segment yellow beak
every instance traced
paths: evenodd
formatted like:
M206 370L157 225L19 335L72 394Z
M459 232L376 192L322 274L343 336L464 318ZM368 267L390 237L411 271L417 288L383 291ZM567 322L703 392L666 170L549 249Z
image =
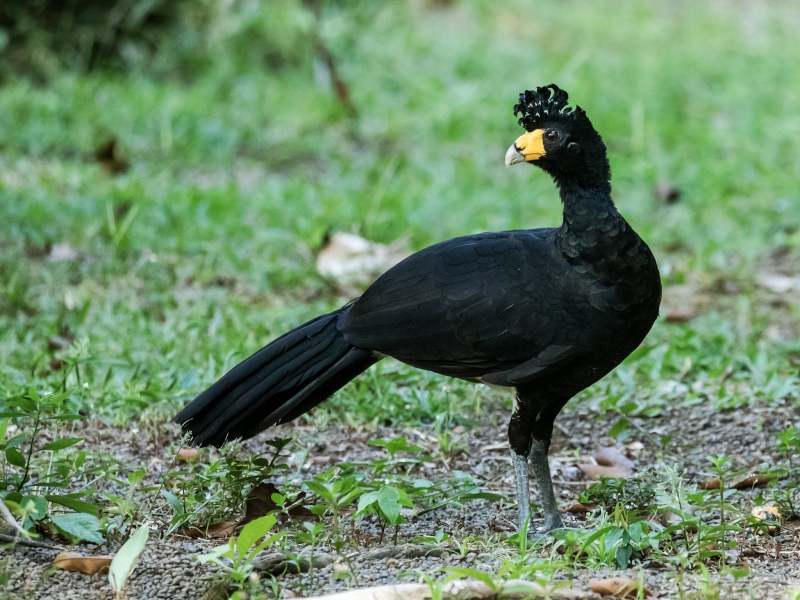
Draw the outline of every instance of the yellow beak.
M534 161L545 155L545 151L543 143L544 129L537 129L520 136L509 148L505 157L505 163L507 167L517 163Z

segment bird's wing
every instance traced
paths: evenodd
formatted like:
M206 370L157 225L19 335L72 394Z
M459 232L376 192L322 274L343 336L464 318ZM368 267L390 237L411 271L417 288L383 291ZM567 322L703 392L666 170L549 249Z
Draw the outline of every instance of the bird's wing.
M562 340L580 338L578 324L570 321L568 307L562 306L564 295L553 289L559 285L553 266L552 229L482 234L453 239L430 247L413 255L384 274L355 302L342 323L347 341L358 347L370 349L419 367L457 377L476 378L498 373L492 383L506 385L529 380L575 355L574 348Z

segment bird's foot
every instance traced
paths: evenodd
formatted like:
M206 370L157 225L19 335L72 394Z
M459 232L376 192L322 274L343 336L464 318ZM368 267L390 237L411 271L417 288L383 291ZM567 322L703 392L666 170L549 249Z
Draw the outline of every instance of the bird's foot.
M545 515L545 522L543 526L534 530L529 530L528 537L531 540L536 540L559 539L565 534L569 532L576 532L581 530L579 528L566 527L562 521L560 514Z

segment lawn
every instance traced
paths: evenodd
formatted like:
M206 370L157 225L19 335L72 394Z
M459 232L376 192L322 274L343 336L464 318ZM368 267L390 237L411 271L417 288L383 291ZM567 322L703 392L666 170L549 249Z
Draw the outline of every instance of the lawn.
M259 481L273 481L287 504L302 490L322 521L274 526L289 534L272 544L298 564L307 549L335 558L318 572L243 580L252 597L396 581L396 570L443 580L442 562L404 558L390 577L370 575L362 556L396 541L454 549L498 581L521 577L574 582L597 569L649 580L657 593L744 594L773 567L763 556L783 556L775 594L797 587L794 547L794 469L800 357L800 57L800 6L787 2L524 2L436 1L324 3L286 1L212 3L202 43L175 35L149 58L91 70L62 66L43 77L16 73L0 84L0 411L2 495L24 526L55 547L80 541L83 554L113 552L143 523L151 528L146 560L129 584L130 598L154 598L160 562L173 555L190 572L201 567L194 557L220 542L205 536L186 542L185 530L236 520ZM574 522L585 530L575 538L529 548L513 537L513 506L503 432L512 401L500 392L383 361L300 421L223 452L205 450L189 462L174 457L183 442L170 417L233 365L281 333L350 299L353 288L317 273L314 259L332 232L350 232L382 244L405 238L412 251L460 234L559 225L561 205L551 180L536 169L504 167L504 151L521 131L511 111L519 91L553 82L569 92L571 101L585 109L610 149L615 203L658 258L665 290L663 314L642 346L618 369L570 403L553 451L554 470L573 498L602 507ZM11 582L5 598L52 597L59 585L97 599L114 595L91 578L44 577L54 552L20 545L0 559L0 576ZM599 443L637 460L637 477L592 484L574 465L588 461ZM770 486L753 491L702 492L695 485L712 475L730 479L754 471L771 476ZM766 502L778 505L786 521L779 538L748 532L751 509ZM393 518L365 502L386 488L413 504ZM652 517L679 498L692 508L678 525ZM183 573L174 590L198 599L206 588ZM116 161L98 160L97 149L114 140ZM265 440L293 438L274 456ZM20 559L38 565L23 582ZM206 561L203 574L226 570ZM457 524L475 512L477 523Z

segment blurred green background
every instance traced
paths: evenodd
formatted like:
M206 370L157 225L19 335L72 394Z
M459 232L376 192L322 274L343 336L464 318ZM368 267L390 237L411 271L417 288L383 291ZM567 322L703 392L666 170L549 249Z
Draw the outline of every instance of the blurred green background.
M642 350L585 396L593 401L651 411L666 402L698 400L700 393L664 381L719 382L713 397L722 405L797 397L794 374L796 303L783 299L778 310L761 300L753 283L768 256L790 256L800 240L800 43L800 4L780 1L690 2L399 0L381 2L316 0L113 0L73 3L38 0L0 5L0 397L20 394L30 386L73 389L76 408L119 422L148 410L163 418L243 357L286 329L346 301L348 293L316 272L313 258L331 231L348 231L382 243L408 236L413 250L453 236L483 231L559 225L561 208L556 188L538 169L503 167L504 151L521 131L511 112L519 91L556 82L585 110L609 146L616 205L656 252L666 284L711 294L712 300L673 324L660 320ZM319 414L364 421L389 416L426 419L454 397L472 402L476 388L458 383L442 393L446 379L382 362ZM732 378L752 385L730 389L720 383Z

